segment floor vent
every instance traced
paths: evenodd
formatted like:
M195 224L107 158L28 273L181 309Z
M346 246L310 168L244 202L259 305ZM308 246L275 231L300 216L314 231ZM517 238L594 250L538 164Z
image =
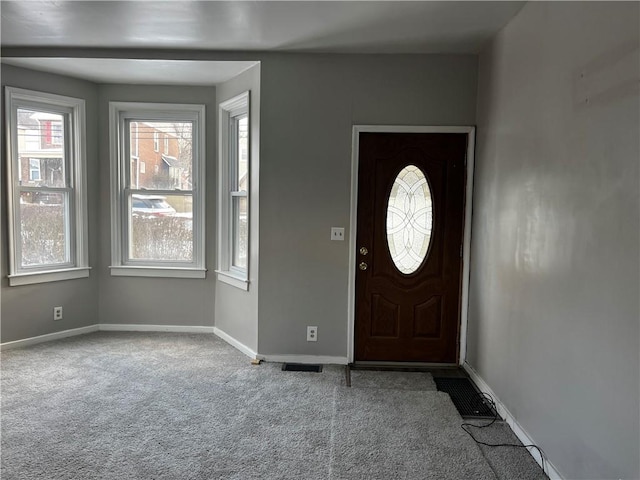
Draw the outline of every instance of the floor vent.
M282 367L282 371L308 372L321 373L322 371L322 365L310 364L286 363L284 363Z
M469 379L465 378L455 378L433 377L438 390L448 393L458 411L463 418L493 418L496 414L487 400L475 387Z

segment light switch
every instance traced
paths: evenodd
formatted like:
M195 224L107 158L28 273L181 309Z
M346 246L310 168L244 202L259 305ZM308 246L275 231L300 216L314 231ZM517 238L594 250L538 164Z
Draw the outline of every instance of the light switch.
M345 229L341 227L332 227L331 230L331 240L338 241L344 241L344 235Z

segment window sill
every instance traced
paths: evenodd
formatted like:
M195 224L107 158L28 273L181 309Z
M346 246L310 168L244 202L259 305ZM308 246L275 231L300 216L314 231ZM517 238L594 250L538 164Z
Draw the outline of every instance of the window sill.
M229 271L216 270L217 278L218 281L228 284L242 290L247 291L249 290L249 281L245 277L241 277L236 275Z
M202 279L206 278L206 269L196 268L172 267L160 267L138 266L110 266L111 276L155 277L156 278L183 278Z
M77 268L72 268L49 271L41 271L29 273L23 273L11 275L8 276L10 286L17 286L51 282L69 280L89 277L90 267L81 267Z

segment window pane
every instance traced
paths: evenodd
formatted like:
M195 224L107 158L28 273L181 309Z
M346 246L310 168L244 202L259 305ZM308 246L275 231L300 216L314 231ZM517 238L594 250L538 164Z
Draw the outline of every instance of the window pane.
M244 197L232 196L233 210L233 266L243 269L247 267L248 239L248 226L247 203L247 198Z
M129 199L130 237L130 260L193 261L193 197L189 195L148 195L132 194Z
M67 223L67 202L65 194L56 192L40 191L36 192L23 192L20 197L20 216L21 254L20 263L22 267L69 263L67 244L68 244Z
M249 154L248 137L248 118L246 115L241 117L237 120L238 136L238 156L237 163L238 161L237 174L237 191L247 191L248 179L248 158Z
M433 226L432 198L427 179L421 169L414 165L409 165L402 169L394 181L388 201L386 223L386 232L389 251L393 262L401 273L410 274L416 271L422 264L427 255L430 243Z
M18 176L19 184L25 186L65 187L66 181L64 151L64 125L65 115L54 113L18 108L17 113L17 138L18 142L17 151L19 167Z
M138 121L129 123L130 147L129 187L136 189L142 188L149 189L171 189L192 190L192 169L193 165L192 148L192 134L193 126L192 122L166 122ZM159 152L159 139L161 135L164 140L164 149Z

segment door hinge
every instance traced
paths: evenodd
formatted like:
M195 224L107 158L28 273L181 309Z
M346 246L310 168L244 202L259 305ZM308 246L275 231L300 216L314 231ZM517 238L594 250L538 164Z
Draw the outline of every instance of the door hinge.
M463 245L461 245L460 248L460 258L464 257L463 256Z

